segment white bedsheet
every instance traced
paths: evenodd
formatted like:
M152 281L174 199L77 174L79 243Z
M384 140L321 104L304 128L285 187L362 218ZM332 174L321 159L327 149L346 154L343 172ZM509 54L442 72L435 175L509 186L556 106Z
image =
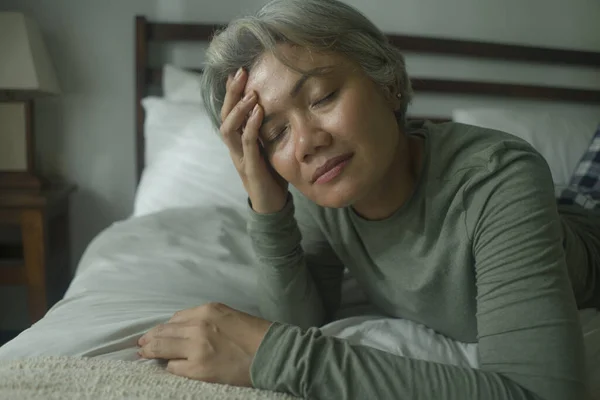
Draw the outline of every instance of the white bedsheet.
M98 236L91 244L84 255L75 278L64 299L55 305L44 318L0 349L0 361L27 357L63 355L137 361L137 339L150 328L169 319L174 312L213 301L221 302L258 316L251 244L246 236L243 210L194 208L190 209L173 209L117 223ZM345 306L339 320L323 327L324 333L400 355L456 365L477 367L477 344L465 344L448 339L421 325L405 320L392 319L374 315L377 311L367 305L354 281L348 280L344 287ZM581 314L585 330L590 370L600 379L600 317L597 311L587 310Z
M42 320L0 349L0 359L53 355L90 356L112 359L136 360L137 338L150 328L170 318L174 312L212 301L221 302L258 316L251 244L246 234L243 211L194 208L190 209L173 209L115 224L96 238L84 254L75 278L64 299L55 305ZM476 349L474 344L458 344L410 321L382 319L376 316L366 317L362 316L338 321L324 327L324 332L400 354L430 359L442 362L476 366ZM347 306L342 317L377 312L366 305L366 301L351 280L345 286ZM435 351L429 344L438 343Z

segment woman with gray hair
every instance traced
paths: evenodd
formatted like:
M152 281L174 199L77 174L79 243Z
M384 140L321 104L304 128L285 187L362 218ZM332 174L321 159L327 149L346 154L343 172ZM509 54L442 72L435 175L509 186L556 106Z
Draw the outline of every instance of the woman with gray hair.
M257 257L261 319L216 303L181 312L140 339L142 357L168 359L168 371L195 379L274 390L314 399L583 399L586 394L582 334L576 307L598 306L598 218L576 208L557 208L551 176L545 160L528 144L506 133L457 124L407 123L406 110L413 94L402 56L386 39L383 33L355 9L335 0L274 0L253 16L236 20L215 36L209 49L203 78L205 103L221 133L249 196L249 230ZM386 315L414 320L458 341L478 343L480 369L471 369L402 357L322 335L318 327L333 318L339 306L343 268L349 268L374 305Z

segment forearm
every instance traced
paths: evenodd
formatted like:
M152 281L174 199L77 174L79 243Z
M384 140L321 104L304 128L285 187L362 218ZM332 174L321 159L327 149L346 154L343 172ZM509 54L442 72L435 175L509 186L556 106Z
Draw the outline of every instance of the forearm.
M294 210L293 201L291 195L283 210L277 213L264 215L259 214L251 210L248 225L248 233L251 238L257 261L259 307L263 317L273 321L278 321L306 328L323 324L325 320L325 314L323 304L313 280L305 264L305 259L301 245L301 235L294 217Z
M364 346L353 346L344 340L322 336L319 329L314 328L304 331L296 327L275 323L267 333L256 355L250 372L253 384L256 388L285 392L302 398L351 400L358 399L441 399L532 400L540 398L497 372L471 369L402 357ZM556 399L566 399L563 394L557 393ZM578 393L577 388L571 393Z

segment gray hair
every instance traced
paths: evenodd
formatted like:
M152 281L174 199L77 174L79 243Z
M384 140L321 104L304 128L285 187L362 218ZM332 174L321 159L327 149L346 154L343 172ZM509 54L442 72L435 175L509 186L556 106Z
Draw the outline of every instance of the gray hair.
M400 94L400 108L396 114L399 125L404 128L406 121L406 110L413 96L412 88L406 69L403 55L371 21L354 8L337 0L272 0L255 15L234 20L224 29L216 33L207 51L204 72L202 78L202 94L205 106L214 124L218 128L221 124L220 112L224 101L228 76L242 67L250 71L266 52L271 52L286 65L292 68L277 51L276 46L283 43L299 46L317 52L333 52L342 54L361 66L364 71L372 80L383 88L393 90L392 95Z

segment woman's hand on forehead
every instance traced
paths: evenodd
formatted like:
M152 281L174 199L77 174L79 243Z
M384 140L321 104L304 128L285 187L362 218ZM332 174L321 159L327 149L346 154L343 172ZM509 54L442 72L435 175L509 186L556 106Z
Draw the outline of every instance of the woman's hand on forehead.
M254 90L245 90L249 74L241 68L234 77L229 77L226 85L227 90L221 114L222 120L220 131L226 144L229 149L230 155L249 197L252 207L256 212L265 214L278 212L285 206L287 199L287 184L270 166L264 156L259 143L259 132L264 116L263 108L258 104L258 96Z

